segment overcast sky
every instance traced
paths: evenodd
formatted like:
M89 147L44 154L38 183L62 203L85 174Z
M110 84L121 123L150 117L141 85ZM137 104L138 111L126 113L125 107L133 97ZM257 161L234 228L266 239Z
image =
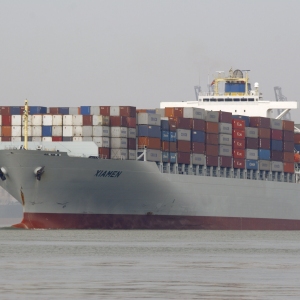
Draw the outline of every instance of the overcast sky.
M108 1L92 0L79 1L75 0L42 1L38 0L0 0L0 22L1 54L0 59L1 105L22 105L26 97L31 105L54 106L107 105L133 105L139 108L158 108L161 101L178 101L195 100L194 85L201 84L202 90L206 90L208 73L211 79L216 70L249 69L251 82L259 82L261 91L266 99L275 100L274 86L281 86L283 93L289 100L297 101L299 91L297 79L300 68L299 16L300 2L296 0L274 1L239 1L147 0Z

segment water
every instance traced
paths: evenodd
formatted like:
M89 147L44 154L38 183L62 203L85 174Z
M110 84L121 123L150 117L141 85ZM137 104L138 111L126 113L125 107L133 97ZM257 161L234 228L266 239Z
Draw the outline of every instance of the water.
M2 228L0 232L0 299L101 299L130 299L134 298L187 299L300 299L300 232L234 231L120 231L86 230L81 231L65 230L21 230Z

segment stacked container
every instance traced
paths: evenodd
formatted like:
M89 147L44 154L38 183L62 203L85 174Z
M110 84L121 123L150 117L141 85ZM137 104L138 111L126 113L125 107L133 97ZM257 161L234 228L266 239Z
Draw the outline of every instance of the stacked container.
M249 119L248 117L240 116L233 116L232 123L232 148L233 164L233 168L238 169L245 169L246 165L245 164L245 146L246 142L245 137L245 133L246 123L249 127Z
M231 168L232 166L232 113L220 111L219 114L219 166L222 167Z
M282 123L282 132L283 152L283 169L285 173L294 173L294 122L285 120L283 120Z
M208 166L212 166L216 167L218 166L219 144L219 112L217 111L207 111L206 114L206 122L205 126L206 138L206 165Z

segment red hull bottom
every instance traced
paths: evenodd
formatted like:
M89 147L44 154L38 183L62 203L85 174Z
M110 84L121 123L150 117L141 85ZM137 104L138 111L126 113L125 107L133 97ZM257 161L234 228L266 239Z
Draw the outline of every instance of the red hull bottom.
M13 226L14 228L35 229L195 229L218 230L300 230L300 220L273 219L261 218L216 217L192 216L179 216L149 215L122 215L68 214L34 213L25 213L22 222Z

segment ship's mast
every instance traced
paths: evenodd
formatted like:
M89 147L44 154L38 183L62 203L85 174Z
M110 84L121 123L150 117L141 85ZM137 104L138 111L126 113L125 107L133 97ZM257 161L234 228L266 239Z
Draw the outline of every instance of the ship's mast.
M28 101L26 98L25 102L25 106L23 114L24 118L24 147L27 151L28 149L28 112L29 114L28 107Z

